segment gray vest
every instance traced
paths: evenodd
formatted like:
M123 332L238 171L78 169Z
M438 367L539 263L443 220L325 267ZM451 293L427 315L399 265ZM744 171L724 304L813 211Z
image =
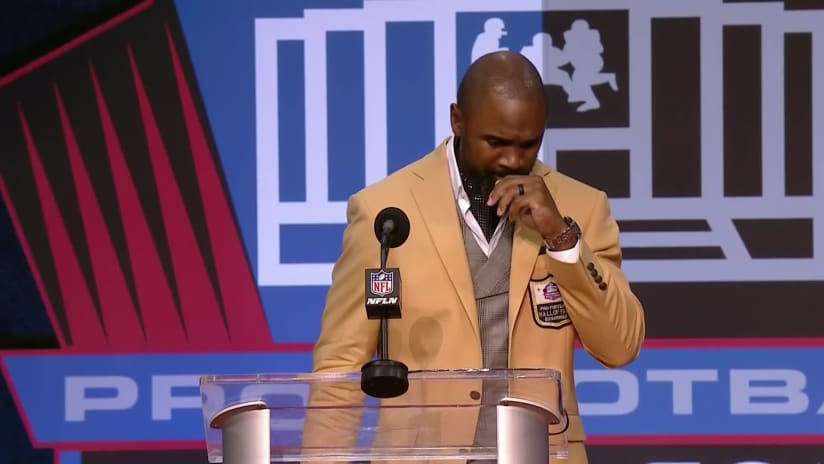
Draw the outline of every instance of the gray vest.
M463 223L463 234L469 265L473 280L482 349L483 367L491 369L506 369L508 365L508 322L509 288L513 227L512 223L507 224L496 247L488 258L479 247L470 229ZM495 400L505 392L498 391L485 383L482 387L483 394L481 402L484 406L479 415L474 441L476 445L494 446L496 439L496 429ZM469 463L494 463L494 460L486 461L470 460Z
M508 368L508 323L509 283L511 260L513 226L511 222L505 226L502 235L496 247L488 259L479 247L469 228L464 224L464 240L473 281L478 317L484 368L503 369Z

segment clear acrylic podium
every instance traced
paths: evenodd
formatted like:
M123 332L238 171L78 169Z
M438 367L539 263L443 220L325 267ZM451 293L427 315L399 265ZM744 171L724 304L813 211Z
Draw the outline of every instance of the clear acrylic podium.
M545 369L513 369L509 370L463 370L417 371L409 372L409 390L398 398L380 399L367 396L360 390L360 373L276 374L205 376L200 379L209 463L262 464L272 462L330 462L477 460L497 459L500 464L541 464L568 457L566 437L567 417L564 413L560 373Z

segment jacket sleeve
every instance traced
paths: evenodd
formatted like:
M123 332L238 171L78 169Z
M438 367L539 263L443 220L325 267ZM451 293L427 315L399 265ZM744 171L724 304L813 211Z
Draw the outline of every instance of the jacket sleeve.
M379 266L379 245L374 235L373 220L368 209L361 198L356 194L350 198L347 207L347 225L343 235L342 252L333 269L331 286L328 292L321 320L320 333L313 350L313 372L338 372L359 371L362 365L372 359L377 347L380 321L367 319L364 301L365 294L364 269Z
M621 255L618 226L611 214L606 195L600 191L588 218L576 218L582 230L579 260L573 264L554 261L552 266L569 314L583 347L595 358L607 367L617 367L627 364L637 357L644 339L645 327L643 307L632 291L625 275L621 269Z

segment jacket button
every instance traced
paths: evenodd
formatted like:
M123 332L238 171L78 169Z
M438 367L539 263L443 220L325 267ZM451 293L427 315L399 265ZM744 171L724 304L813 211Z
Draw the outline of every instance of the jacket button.
M601 283L603 279L602 280L602 276L598 275L597 274L594 278L594 281L597 283Z
M594 270L595 267L593 263L591 262L587 264L587 269L592 270Z
M608 287L607 286L606 282L602 282L598 284L599 289L604 290Z
M590 269L590 274L594 277L598 275L598 271L594 269L592 269L591 271Z
M470 395L471 399L475 400L479 400L481 396L479 392L474 390L470 392Z

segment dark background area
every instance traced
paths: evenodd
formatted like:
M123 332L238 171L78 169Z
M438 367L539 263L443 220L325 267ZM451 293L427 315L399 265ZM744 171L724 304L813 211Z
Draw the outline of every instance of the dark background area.
M32 60L57 47L137 3L137 0L0 0L0 76L6 75ZM0 350L57 348L58 344L4 203L0 201ZM52 464L52 450L36 450L32 448L14 404L5 379L0 377L0 464Z

